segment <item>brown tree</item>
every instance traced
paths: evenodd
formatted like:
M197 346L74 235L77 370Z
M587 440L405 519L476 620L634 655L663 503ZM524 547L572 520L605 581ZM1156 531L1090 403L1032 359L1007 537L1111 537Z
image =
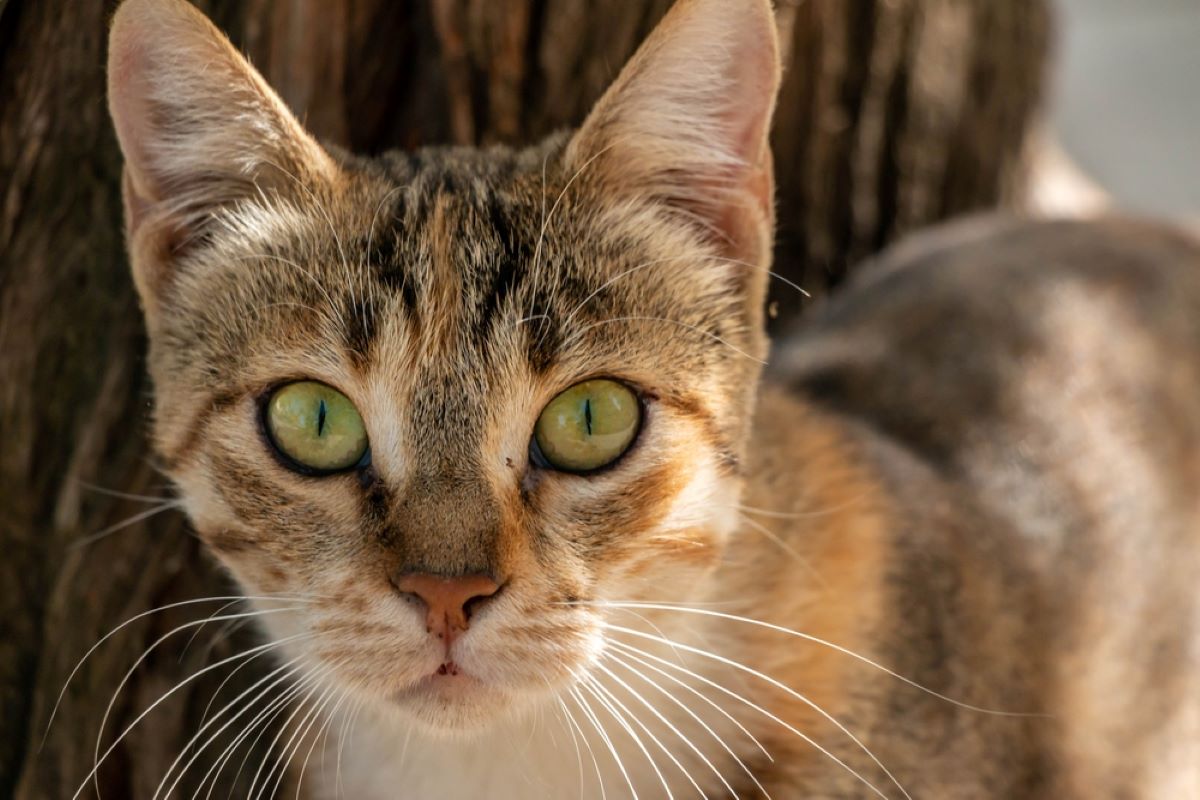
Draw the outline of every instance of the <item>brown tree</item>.
M191 628L170 638L137 666L113 703L104 746L156 698L196 671L252 644L249 630L229 631L238 608L214 600L146 615L104 643L72 678L47 736L47 724L56 697L82 654L117 624L148 609L232 591L192 538L146 448L148 389L141 369L144 339L122 247L118 152L105 109L103 64L112 0L0 0L0 554L0 797L69 798L89 771L101 719L124 674L151 643L178 625L217 613L190 645ZM851 264L908 230L968 210L1012 203L1019 195L1027 130L1039 98L1049 28L1044 0L782 0L778 12L788 67L774 134L779 203L778 271L818 296L838 282ZM198 4L242 47L319 137L367 153L441 143L524 142L578 121L671 0L198 0ZM182 686L117 748L98 775L105 798L146 798L198 723L226 668ZM262 672L258 660L221 690L227 701ZM775 299L784 318L800 309L800 295L779 283ZM193 781L213 762L203 756Z

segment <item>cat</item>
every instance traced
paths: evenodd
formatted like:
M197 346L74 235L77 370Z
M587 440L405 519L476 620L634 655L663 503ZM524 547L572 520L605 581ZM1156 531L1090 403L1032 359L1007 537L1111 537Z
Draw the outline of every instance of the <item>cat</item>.
M253 695L218 712L192 741L205 748L222 723L250 732L278 712L290 791L312 798L624 797L919 798L1200 798L1200 248L1179 234L1135 221L1041 223L985 217L919 236L882 256L769 350L763 323L774 219L769 127L781 72L768 0L678 0L579 128L523 150L434 148L362 158L317 143L217 29L184 0L127 0L117 9L110 38L109 105L125 160L123 183L129 254L149 336L156 449L198 534L256 608L273 665Z

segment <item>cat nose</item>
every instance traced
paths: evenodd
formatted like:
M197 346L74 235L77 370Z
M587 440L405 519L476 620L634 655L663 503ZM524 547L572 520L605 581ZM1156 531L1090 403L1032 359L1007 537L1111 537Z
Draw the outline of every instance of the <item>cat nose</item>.
M426 610L426 631L443 640L448 648L456 636L467 630L472 613L484 602L495 595L502 587L488 575L480 574L447 577L425 573L407 573L394 580L394 585L400 593L423 604Z

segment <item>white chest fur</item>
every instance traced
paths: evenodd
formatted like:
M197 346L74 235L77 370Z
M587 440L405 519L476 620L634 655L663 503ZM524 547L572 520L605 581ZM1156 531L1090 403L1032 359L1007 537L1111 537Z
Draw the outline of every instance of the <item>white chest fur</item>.
M602 736L580 707L568 699L571 718L557 704L550 704L520 719L508 721L478 735L456 737L433 735L394 716L365 711L342 738L343 719L333 719L327 745L312 760L303 779L306 795L314 800L456 800L486 797L490 800L526 800L530 798L607 798L667 796L664 779L675 796L697 796L693 780L708 793L721 795L718 769L730 780L745 774L725 749L692 718L660 706L665 722L622 698L644 726L629 724L634 736L592 698L588 698L596 721L606 730ZM754 744L715 712L698 715L739 754L747 757ZM713 764L712 768L682 741L685 736ZM672 753L669 757L654 741L654 736Z

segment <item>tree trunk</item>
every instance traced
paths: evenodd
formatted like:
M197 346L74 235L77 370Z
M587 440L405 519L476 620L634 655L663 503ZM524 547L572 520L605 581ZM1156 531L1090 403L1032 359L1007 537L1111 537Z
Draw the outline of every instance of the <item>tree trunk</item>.
M123 621L151 608L234 592L189 532L147 450L148 385L143 375L144 339L121 240L120 159L105 108L103 64L112 1L0 0L0 517L0 796L69 799L90 771L100 723L113 696L100 752L151 703L188 676L254 645L254 634L234 617L240 607L215 600L146 615L104 642L68 682L72 669L90 646ZM1019 196L1026 132L1039 99L1048 28L1045 0L794 0L778 8L787 67L774 136L779 205L778 273L818 296L844 277L848 265L911 229L964 211L1011 203ZM671 2L664 0L207 0L198 4L242 47L319 137L367 153L439 143L521 143L577 122ZM147 798L202 720L206 705L230 670L222 665L177 689L115 749L97 775L104 798ZM266 673L267 656L239 671L220 692L214 710ZM187 628L148 653L121 689L122 677L159 636L212 614L217 618L202 629ZM782 319L800 310L800 295L780 281L772 298ZM222 747L202 753L180 787L190 792ZM64 684L67 690L47 735L48 717ZM242 769L238 791L244 796L253 768ZM248 765L255 768L264 755L265 736ZM232 776L244 748L224 772Z

